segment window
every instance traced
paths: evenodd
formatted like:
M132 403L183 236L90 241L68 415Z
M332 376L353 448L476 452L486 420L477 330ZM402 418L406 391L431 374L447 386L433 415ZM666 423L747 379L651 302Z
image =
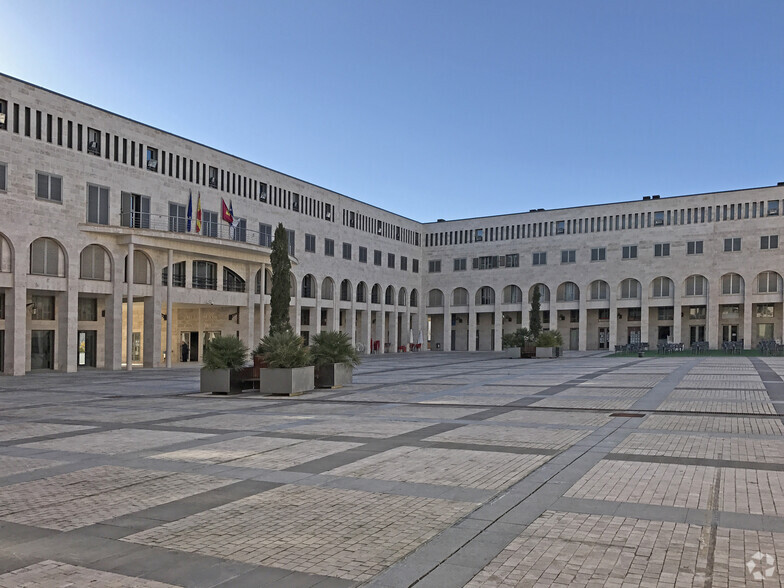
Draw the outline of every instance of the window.
M395 254L391 253L388 253L388 268L393 269L395 268Z
M671 244L667 243L654 244L654 257L666 257L670 255L670 245Z
M498 267L498 256L483 256L478 258L474 258L473 265L474 269L478 269L482 270L489 269L493 269Z
M230 238L236 241L245 242L246 238L247 228L246 219L237 219L235 216L234 223L230 227Z
M173 263L172 280L172 287L185 287L186 282L185 269L185 261ZM168 281L168 266L162 269L162 285L167 285Z
M316 239L315 235L305 233L305 252L315 252L316 243Z
M259 245L266 247L271 247L272 239L272 229L271 225L260 223L259 228Z
M767 216L775 216L779 214L779 200L769 200L768 203Z
M659 321L670 321L674 320L674 307L669 306L667 307L658 307L657 311L658 317L657 317Z
M245 292L245 286L246 288L245 280L238 274L229 268L224 266L223 271L223 290L230 292Z
M382 252L379 250L374 250L374 265L379 266L381 266L382 262Z
M403 271L407 271L407 262L408 260L406 256L401 256L400 261L400 269Z
M186 215L186 206L174 203L169 203L169 231L174 232L186 232L186 224L187 220Z
M46 238L38 238L31 245L30 273L38 275L60 276L60 250L59 246L54 240Z
M5 192L7 189L7 181L6 177L7 171L7 167L5 163L0 163L0 192Z
M755 310L755 316L758 318L774 318L774 306L771 304L754 304Z
M596 281L592 282L590 290L591 300L605 300L609 299L609 287L607 283L601 280Z
M505 257L505 263L506 267L513 267L511 268L519 267L519 254L507 254Z
M452 306L468 306L468 291L464 288L457 288L453 291L452 302Z
M150 197L124 192L121 195L121 225L133 228L150 228Z
M431 273L440 273L441 271L441 260L430 260L428 263L428 272Z
M101 155L101 132L97 130L88 127L87 134L87 153L99 156Z
M218 223L218 217L217 212L204 210L202 212L202 227L201 231L204 236L213 237L217 237Z
M465 271L466 269L466 258L458 258L454 259L454 271Z
M359 262L362 263L367 263L368 253L368 251L366 247L359 246Z
M556 222L556 234L564 234L565 230L565 221L561 220L557 221Z
M689 320L705 320L707 316L706 306L690 306L689 309Z
M7 101L3 100L0 100L0 129L3 130L7 129L7 122L8 112Z
M654 226L660 226L664 225L664 212L662 211L657 211L655 212L654 213Z
M36 198L62 203L62 177L45 173L37 172L36 175Z
M105 280L107 265L107 256L105 250L97 245L89 245L83 249L80 255L80 278L96 280Z
M483 241L483 229L476 229L475 231L475 235L474 239L477 243Z
M707 289L707 280L704 276L698 275L691 275L686 280L686 296L702 296L706 295Z
M557 295L557 301L575 301L579 300L579 288L575 283L571 282L565 282L558 288Z
M637 245L630 245L628 246L622 246L622 259L637 259Z
M779 290L778 286L779 276L776 272L770 271L760 272L758 276L758 293L774 293Z
M417 259L412 259L412 272L415 273L419 273L419 260ZM417 306L413 304L412 304L412 306Z
M633 322L637 322L641 321L642 312L640 307L633 308L628 308L628 321Z
M109 225L109 188L87 184L87 191L88 195L87 204L87 222L105 225Z
M495 303L494 289L490 287L486 286L480 288L477 294L477 305L488 305Z
M576 250L561 250L561 263L564 264L575 263L576 259Z
M5 293L1 292L0 293L0 320L4 320L6 318L5 313Z
M342 246L342 255L343 259L351 260L352 252L351 250L352 248L350 243L346 243L344 242Z
M342 280L340 287L340 301L350 301L351 297L350 288L350 284L348 280Z
M727 274L722 277L722 294L728 295L735 294L739 294L741 290L741 285L742 279L740 275L732 273L733 274Z
M31 297L32 307L32 316L33 320L55 320L55 300L54 296L46 296L34 295Z
M591 248L591 261L606 261L606 247L600 247L598 248Z
M193 261L192 287L198 289L206 289L217 290L217 264L213 262L203 261Z
M623 280L621 284L621 299L635 299L640 297L640 284L636 279L628 278Z
M157 172L158 168L158 150L147 146L147 154L146 165L148 170L152 171ZM198 167L197 172L198 174Z
M724 238L724 252L736 252L741 250L741 238Z
M288 245L288 251L289 255L294 256L295 254L295 231L290 229L286 229Z
M703 254L703 241L691 241L687 242L687 255L699 255Z
M534 252L533 255L533 265L546 265L546 252Z
M209 187L216 189L218 188L218 171L216 167L210 166L209 169L209 179L208 181Z
M740 319L740 309L739 305L720 305L720 317L723 319Z
M334 239L325 238L324 245L324 256L334 257Z
M652 297L667 297L671 296L671 280L666 277L658 277L653 280Z
M78 321L97 321L97 299L93 298L80 298L78 300Z
M610 309L606 308L602 309L598 309L598 317L597 317L599 321L609 321L610 317Z
M760 247L762 249L778 249L778 235L770 235L768 236L761 236Z

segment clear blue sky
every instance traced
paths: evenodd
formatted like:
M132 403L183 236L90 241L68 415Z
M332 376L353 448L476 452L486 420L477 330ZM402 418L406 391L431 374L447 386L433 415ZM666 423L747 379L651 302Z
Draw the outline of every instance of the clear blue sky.
M676 195L774 184L784 179L784 1L511 0L300 0L190 1L1 0L0 71L421 221L636 199L649 194Z

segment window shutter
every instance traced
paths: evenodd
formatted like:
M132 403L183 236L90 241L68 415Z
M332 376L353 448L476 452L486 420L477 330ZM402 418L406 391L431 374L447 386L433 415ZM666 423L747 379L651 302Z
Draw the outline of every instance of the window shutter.
M40 198L49 198L49 177L45 174L37 174L37 189L36 196Z
M495 258L497 261L497 265L501 267L505 267L506 265L506 258L505 254L500 256L496 256Z
M97 186L88 185L87 212L87 221L93 223L97 223L99 216L99 190Z
M472 265L473 269L478 269L479 265L479 259L477 258L473 258L472 261Z
M99 213L98 217L98 221L100 224L109 225L109 192L108 188L101 188L99 191L99 198L98 209Z
M140 197L141 217L141 228L150 228L150 201L149 197Z
M59 248L55 242L50 240L45 240L45 245L46 275L55 276L59 275Z

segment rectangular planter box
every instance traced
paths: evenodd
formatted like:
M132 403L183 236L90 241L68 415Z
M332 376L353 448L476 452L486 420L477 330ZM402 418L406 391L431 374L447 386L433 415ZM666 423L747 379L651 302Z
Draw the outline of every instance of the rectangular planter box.
M515 358L513 359L521 358L521 347L510 347L502 350L503 356L505 358Z
M222 369L214 370L208 370L203 367L200 371L200 392L205 393L222 394L226 395L231 394L242 394L245 377L245 368L237 370Z
M353 366L340 363L317 366L315 366L315 383L317 388L339 388L351 384L353 380Z
M536 358L555 358L560 356L560 347L536 347Z
M300 368L262 368L261 373L260 390L262 394L296 395L314 389L314 366L308 366Z

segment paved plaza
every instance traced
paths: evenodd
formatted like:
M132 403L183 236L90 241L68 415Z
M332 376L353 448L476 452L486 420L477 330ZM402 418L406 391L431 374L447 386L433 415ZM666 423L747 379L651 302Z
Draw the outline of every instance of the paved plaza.
M781 586L784 560L784 357L608 357L578 353L555 360L511 360L498 353L408 353L368 358L356 372L353 386L290 398L257 396L219 397L198 394L199 372L195 369L30 374L22 378L0 377L0 588L123 587L343 587L658 586Z

